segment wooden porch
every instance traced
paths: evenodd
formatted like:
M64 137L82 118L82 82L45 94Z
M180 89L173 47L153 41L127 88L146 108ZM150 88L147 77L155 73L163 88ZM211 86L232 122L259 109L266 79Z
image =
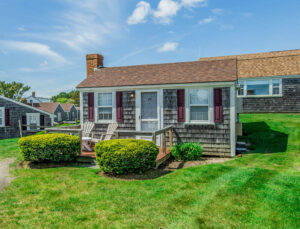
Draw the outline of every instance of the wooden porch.
M122 139L122 136L130 137L134 138L137 136L151 136L152 141L156 144L157 144L157 136L161 135L161 145L159 148L159 152L156 159L156 167L157 167L169 158L171 154L170 153L170 149L173 146L173 126L169 126L156 131L145 131L123 130L116 130L114 136L118 139ZM46 133L62 133L74 135L75 134L79 136L81 141L81 147L82 145L82 130L81 126L77 125L78 126L73 126L53 128L46 128ZM92 151L82 150L80 156L90 158L96 158L95 154L94 149L92 146ZM166 136L168 135L169 143L169 148L167 148L167 140Z

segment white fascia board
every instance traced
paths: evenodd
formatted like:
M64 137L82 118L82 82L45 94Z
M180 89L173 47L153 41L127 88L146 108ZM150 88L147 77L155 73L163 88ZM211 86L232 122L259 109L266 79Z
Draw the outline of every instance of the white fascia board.
M8 101L12 102L25 107L39 112L52 116L53 116L53 114L39 109L35 107L27 105L28 104L24 104L20 102L14 100L0 95L0 99L1 98Z
M239 77L238 76L238 80L259 80L259 79L263 80L266 79L264 80L277 79L292 78L300 78L300 75L280 75L278 76L265 76L249 77L244 77L246 78L242 77L243 78Z
M195 87L227 87L234 86L236 81L229 81L225 82L221 82L201 83L192 83L172 84L150 85L130 86L108 87L101 87L81 88L77 88L78 91L82 92L86 92L105 91L124 91L133 90L152 89L174 89L178 88Z

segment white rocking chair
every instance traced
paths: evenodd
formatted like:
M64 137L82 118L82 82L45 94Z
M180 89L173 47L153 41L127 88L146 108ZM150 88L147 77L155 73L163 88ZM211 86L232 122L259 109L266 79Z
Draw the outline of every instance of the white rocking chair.
M110 140L114 134L114 133L118 126L118 123L113 122L115 123L110 123L108 126L107 131L106 133L102 133L100 137L101 138L96 138L95 139L94 134L93 132L92 137L91 142L96 143L97 143L101 141Z
M89 151L93 151L92 150L89 145L91 144L92 136L91 138L92 133L91 132L95 125L94 122L85 122L83 125L82 130L83 128L82 133L82 147L83 145L82 149L84 150L85 149Z

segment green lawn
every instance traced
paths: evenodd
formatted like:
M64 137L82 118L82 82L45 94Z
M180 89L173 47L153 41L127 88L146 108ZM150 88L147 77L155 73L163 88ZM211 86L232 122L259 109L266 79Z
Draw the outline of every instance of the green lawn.
M0 227L7 228L23 227L28 228L177 228L300 228L300 115L272 114L263 114L259 115L242 115L241 119L245 125L245 131L247 136L243 139L252 143L253 153L222 164L208 165L182 169L153 180L133 181L123 181L100 177L96 174L97 170L86 168L63 168L32 170L26 169L16 169L12 172L17 178L0 195ZM17 151L16 140L1 140L0 145L0 155L5 158L10 154L15 155Z

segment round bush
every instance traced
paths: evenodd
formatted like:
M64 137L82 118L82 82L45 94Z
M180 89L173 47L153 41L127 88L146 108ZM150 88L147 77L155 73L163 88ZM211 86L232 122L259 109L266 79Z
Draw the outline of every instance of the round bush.
M176 160L189 161L198 160L201 158L203 149L199 143L177 143L176 145L172 147L171 151L172 155Z
M42 135L35 135L21 138L19 141L19 147L21 156L23 160L28 161L50 161L54 162L67 161L72 161L79 155L80 151L80 140L78 136L73 136L65 134L46 134Z
M159 151L158 147L152 142L144 140L128 139L114 139L112 140L104 141L97 143L95 147L96 159L101 171L108 173L117 174L136 173L140 173L146 170L155 166L155 162Z

